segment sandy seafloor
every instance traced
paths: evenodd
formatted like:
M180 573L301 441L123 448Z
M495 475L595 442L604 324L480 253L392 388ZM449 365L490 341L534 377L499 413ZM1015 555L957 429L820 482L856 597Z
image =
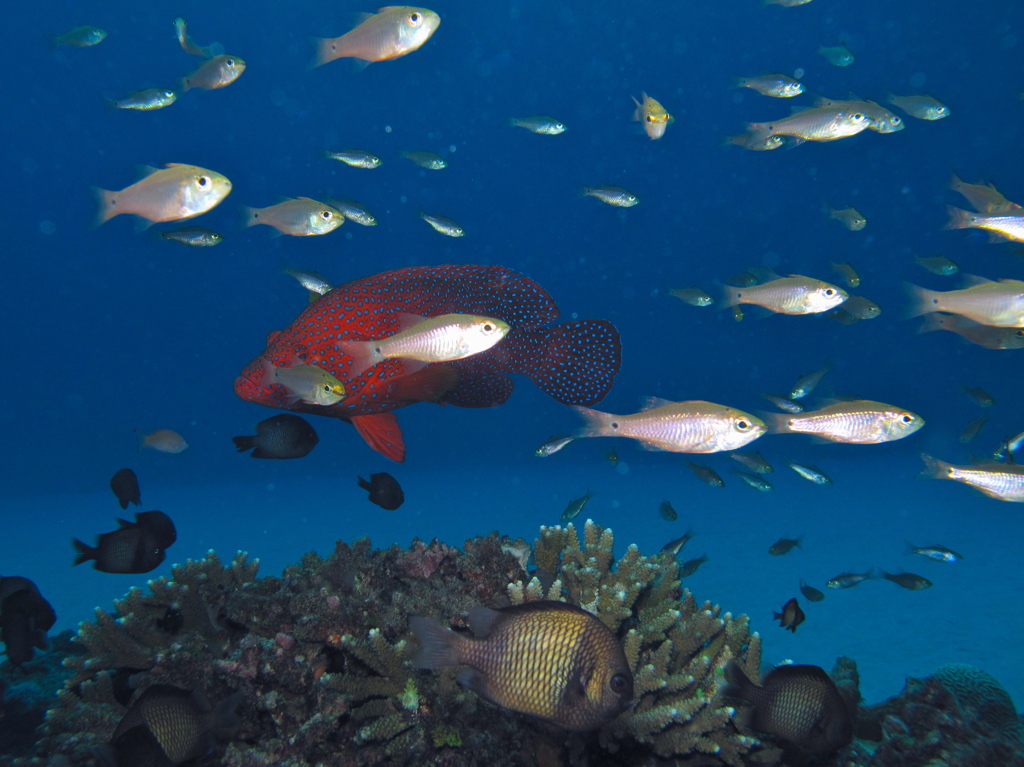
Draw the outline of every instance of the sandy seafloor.
M541 524L555 524L567 502L589 488L595 495L576 524L588 517L615 530L617 556L632 542L649 555L690 526L698 532L685 551L685 559L707 553L711 560L684 583L700 601L709 600L736 614L746 612L763 639L766 665L790 660L830 667L838 655L852 656L859 665L863 698L870 704L900 692L906 676L925 676L947 662L972 663L995 675L1018 701L1024 700L1024 671L1014 649L1022 625L1013 594L1019 594L1019 548L1011 543L1022 539L1024 520L1017 505L997 503L951 483L915 479L919 462L906 451L873 457L850 446L813 446L798 435L769 437L757 445L777 466L774 493L758 493L728 474L733 462L724 456L697 457L727 477L725 489L707 488L684 466L689 457L645 452L622 440L581 440L552 458L490 466L487 446L477 452L468 444L466 456L475 466L396 467L367 454L348 427L314 418L322 436L321 453L344 446L356 449L365 472L387 470L400 477L408 500L397 512L386 512L369 503L355 484L355 470L342 468L332 479L305 477L301 461L267 463L266 481L192 486L147 484L145 471L155 464L199 458L197 448L179 456L126 453L142 477L144 508L158 507L173 515L180 535L163 565L147 575L109 575L82 566L69 573L70 534L86 537L108 528L120 510L107 489L76 496L20 498L12 508L0 547L6 573L29 572L60 615L52 634L91 616L93 604L107 608L130 587L169 573L171 564L215 550L227 561L239 548L260 559L262 575L276 575L310 549L327 556L336 540L369 535L376 546L407 545L414 536L460 545L466 538L493 530L533 540ZM886 581L870 581L848 590L827 590L823 582L843 571L860 572L877 565L891 572L912 571L935 582L932 589L911 592ZM810 456L835 479L834 486L812 486L781 465L783 456L809 460ZM921 545L941 542L965 555L962 562L947 565L904 553L906 540ZM792 596L799 597L808 618L794 635L779 628L770 615ZM782 536L803 536L804 545L779 558L768 555L767 547ZM826 592L825 601L812 605L797 592L800 577ZM421 406L418 418L403 419L421 429L443 414ZM663 521L656 508L670 498L680 515L678 522ZM621 461L615 468L604 457L609 448L617 448ZM486 421L486 411L463 413L468 422ZM411 440L413 450L430 447L422 435Z

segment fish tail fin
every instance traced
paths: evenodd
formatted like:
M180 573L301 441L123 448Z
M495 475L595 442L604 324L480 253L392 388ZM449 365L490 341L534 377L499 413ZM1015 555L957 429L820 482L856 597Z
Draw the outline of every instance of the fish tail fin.
M618 331L612 323L604 320L583 320L563 324L544 331L540 339L542 348L534 364L520 371L529 377L541 390L561 403L571 405L595 405L610 391L621 364L621 346Z
M617 417L612 414L581 406L573 406L573 410L584 420L584 426L577 429L576 438L590 437L609 436L613 434L610 424Z
M337 38L330 38L308 37L309 41L313 49L313 57L308 66L308 69L313 69L341 57L346 54L338 54Z
M948 230L969 228L973 225L971 219L976 215L969 211L958 208L954 206L947 205L946 207L949 218L943 228Z
M922 334L939 330L945 330L954 331L954 315L945 314L937 312L933 312L925 316L921 325L918 329L918 334Z
M97 202L98 208L97 213L92 223L92 228L98 227L115 216L122 212L117 208L117 197L115 192L95 187L91 187L92 193Z
M745 87L745 78L740 76L732 77L730 88L738 88Z
M756 686L740 666L736 659L731 659L724 668L724 677L727 684L720 690L723 696L745 700L749 700L749 691Z
M458 648L460 638L456 633L442 626L434 620L423 617L412 617L410 621L410 626L413 630L420 644L420 648L412 662L412 667L424 669L433 669L454 666L460 664Z
M729 285L723 285L723 300L719 306L720 310L741 304L742 292L745 288Z
M97 559L98 550L73 537L72 542L77 554L72 566L76 566L90 560Z
M385 358L375 348L374 341L339 341L334 345L338 351L351 359L351 366L347 372L348 378L355 378ZM406 367L406 372L413 372Z
M791 415L787 413L770 413L765 412L759 413L759 417L765 422L767 433L772 434L778 434L793 433L790 423Z
M255 437L251 436L236 436L232 438L238 452L244 452L255 447Z
M259 209L243 205L239 205L239 209L241 217L241 228L247 228L262 223L259 218Z
M905 549L905 554L909 555L910 554L914 554L918 553L918 548L909 542L905 541L906 551Z
M904 283L904 287L908 295L909 303L903 314L904 318L910 318L938 311L936 295L939 293L910 283Z
M925 465L925 469L920 473L924 476L939 479L946 479L950 478L950 471L952 464L923 453L920 456Z
M371 448L391 460L400 463L405 461L405 448L404 439L396 417L392 411L374 414L353 416L349 419L359 434Z
M357 476L357 483L360 488L364 490L370 491L372 489L372 485L369 481Z
M136 435L137 441L137 451L142 452L148 445L147 439L147 435L146 435L137 429L133 430Z

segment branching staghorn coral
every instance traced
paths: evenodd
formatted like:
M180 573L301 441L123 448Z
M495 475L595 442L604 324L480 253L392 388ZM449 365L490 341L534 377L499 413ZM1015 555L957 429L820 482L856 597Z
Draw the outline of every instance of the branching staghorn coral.
M514 604L544 598L560 598L589 610L622 639L627 659L634 673L634 705L600 732L600 746L612 753L628 747L632 764L674 759L690 764L743 766L749 759L775 760L778 750L741 731L735 710L718 699L725 665L734 657L754 680L759 678L760 636L750 633L747 616L734 617L709 602L698 605L689 590L681 591L677 564L670 556L645 557L633 544L613 565L614 534L589 520L584 524L582 541L575 526L541 528L541 536L534 544L534 556L539 568L557 577L554 585L545 593L538 580L510 584L509 594Z

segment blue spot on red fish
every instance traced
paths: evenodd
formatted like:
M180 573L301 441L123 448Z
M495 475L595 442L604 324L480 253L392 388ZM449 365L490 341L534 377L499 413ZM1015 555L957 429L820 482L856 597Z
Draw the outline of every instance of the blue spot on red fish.
M620 366L621 352L618 333L610 321L588 320L552 325L560 314L552 298L535 282L511 270L493 266L456 265L400 269L367 277L336 287L303 311L286 330L269 333L266 350L246 367L235 382L235 391L242 399L280 409L339 418L353 423L371 446L394 460L404 460L404 446L395 416L381 417L398 408L425 401L464 407L489 407L505 403L515 386L509 374L524 374L555 399L566 404L594 405L606 395ZM356 377L350 374L352 360L337 348L338 341L382 339L399 331L402 313L431 317L451 313L470 313L499 318L511 325L509 334L490 350L460 361L432 364L406 375L401 360L386 359ZM346 396L340 403L326 407L286 402L287 390L279 384L260 386L264 358L279 368L311 363L331 373L346 386Z

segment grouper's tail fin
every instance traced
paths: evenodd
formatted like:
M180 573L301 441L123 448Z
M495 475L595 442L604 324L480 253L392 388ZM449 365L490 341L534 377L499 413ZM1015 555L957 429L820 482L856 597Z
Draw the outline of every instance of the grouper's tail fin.
M597 403L609 392L621 365L621 346L618 331L611 322L603 320L581 320L554 326L544 331L543 348L532 369L522 371L547 394L563 404L589 406Z

